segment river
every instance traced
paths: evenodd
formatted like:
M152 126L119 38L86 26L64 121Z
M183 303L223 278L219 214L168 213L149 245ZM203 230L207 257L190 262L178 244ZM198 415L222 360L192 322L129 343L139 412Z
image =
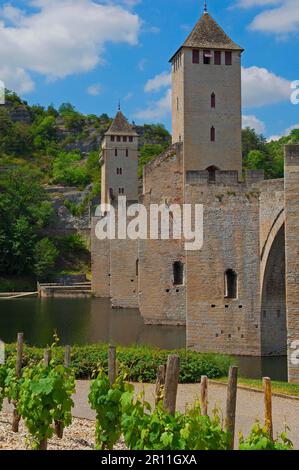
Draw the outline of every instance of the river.
M31 298L28 299L0 300L0 338L5 342L15 342L17 332L24 332L25 341L29 344L43 347L51 343L54 332L57 332L62 344L82 344L103 342L126 346L135 344L142 345L151 345L166 349L184 348L186 343L185 327L145 325L137 309L112 309L108 299L43 299ZM240 373L245 377L257 378L268 375L274 380L287 380L287 362L285 357L266 358L254 357L237 357Z

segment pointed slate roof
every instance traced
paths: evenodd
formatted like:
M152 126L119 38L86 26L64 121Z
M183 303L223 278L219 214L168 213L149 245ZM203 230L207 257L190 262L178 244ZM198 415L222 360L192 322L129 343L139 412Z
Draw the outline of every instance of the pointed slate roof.
M242 51L244 50L238 45L230 39L224 31L212 17L209 13L204 13L199 20L192 31L187 38L184 43L179 50L183 47L194 48L222 49ZM169 60L171 61L176 54Z
M136 133L131 125L121 111L118 111L109 129L106 133L106 135L111 135L111 134L115 135L119 134L124 135L122 134L138 136L137 135L137 133Z

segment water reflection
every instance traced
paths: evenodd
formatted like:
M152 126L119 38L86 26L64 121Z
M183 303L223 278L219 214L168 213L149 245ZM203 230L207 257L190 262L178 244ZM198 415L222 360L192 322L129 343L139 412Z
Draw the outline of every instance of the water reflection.
M236 358L240 369L240 373L243 377L257 379L263 377L269 377L273 380L287 381L287 356L269 357L256 357L240 356Z
M20 299L14 300L0 301L0 338L6 342L15 342L17 332L23 330L27 343L42 346L50 344L53 334L56 329L62 344L81 344L103 342L111 342L125 346L133 344L148 344L167 349L182 348L186 346L185 327L145 325L137 309L111 309L109 299Z

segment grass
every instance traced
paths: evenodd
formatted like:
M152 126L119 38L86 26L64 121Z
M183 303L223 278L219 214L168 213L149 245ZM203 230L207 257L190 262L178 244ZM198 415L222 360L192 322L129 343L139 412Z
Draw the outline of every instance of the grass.
M272 391L275 393L290 395L299 397L299 384L296 384L279 381L272 381ZM254 379L239 377L238 380L238 384L252 388L263 390L263 384L262 379ZM227 377L217 378L216 381L223 382L227 383Z

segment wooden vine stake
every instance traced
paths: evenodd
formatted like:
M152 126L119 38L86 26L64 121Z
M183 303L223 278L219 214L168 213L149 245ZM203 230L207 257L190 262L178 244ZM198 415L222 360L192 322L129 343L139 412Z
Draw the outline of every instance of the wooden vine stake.
M208 380L207 376L201 376L200 391L201 410L201 414L203 415L207 415L208 413Z
M230 447L232 450L234 447L235 426L236 414L237 392L238 366L231 366L229 370L229 374L227 390L226 418L225 423L226 431L230 434L231 438Z
M164 389L166 373L166 367L165 365L161 365L158 367L156 383L155 400L156 405L163 399Z
M55 430L56 436L60 439L64 438L63 437L64 429L63 423L59 420L55 420ZM65 348L64 359L64 364L65 368L69 368L70 367L71 359L71 348L68 344Z
M67 368L69 368L71 363L71 346L67 345L65 348L64 362L64 366Z
M24 341L24 334L22 333L18 333L17 338L17 345L16 366L16 376L18 380L21 377L22 371L23 349ZM14 403L13 417L12 430L14 432L18 432L19 430L19 425L21 417L20 416L17 411L16 406L17 408L17 404L15 401Z
M166 411L174 416L176 409L176 403L178 383L179 379L180 365L180 360L179 356L175 355L169 355L168 357L166 373L165 382L164 397L163 406Z
M108 357L108 375L111 387L115 382L116 378L116 347L114 346L109 346Z
M272 408L272 394L271 379L267 377L263 377L264 398L265 420L265 426L270 437L273 439L273 429Z
M48 348L44 350L44 354L43 363L45 368L47 368L49 366L51 359L51 350L52 349ZM39 443L39 450L47 450L47 438L43 438Z

